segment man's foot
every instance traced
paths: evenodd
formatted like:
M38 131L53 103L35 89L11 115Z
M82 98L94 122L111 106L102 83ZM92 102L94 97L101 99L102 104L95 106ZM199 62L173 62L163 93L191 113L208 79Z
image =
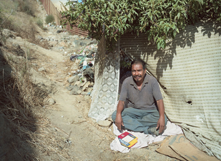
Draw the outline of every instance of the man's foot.
M147 129L148 134L150 134L158 136L159 135L159 131L160 130L156 129L156 127L151 127Z

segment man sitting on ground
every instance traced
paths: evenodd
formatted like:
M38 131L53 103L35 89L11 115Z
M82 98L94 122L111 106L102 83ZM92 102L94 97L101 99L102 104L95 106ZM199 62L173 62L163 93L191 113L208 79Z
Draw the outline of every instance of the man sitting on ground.
M165 126L167 122L167 118L164 112L164 107L162 95L160 91L159 85L156 79L150 75L146 74L145 61L138 59L132 62L131 65L132 76L125 79L122 86L119 100L118 104L117 109L112 115L112 119L114 120L115 124L120 132L124 128L133 131L139 132L143 132L146 134L151 134L158 135L163 133ZM125 102L128 101L127 109L126 107L124 110Z

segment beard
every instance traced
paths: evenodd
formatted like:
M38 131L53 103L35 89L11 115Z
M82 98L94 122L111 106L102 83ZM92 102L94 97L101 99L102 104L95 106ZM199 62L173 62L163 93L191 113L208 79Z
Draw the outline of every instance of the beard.
M133 76L133 79L137 82L141 81L142 80L142 76L138 75L140 76Z

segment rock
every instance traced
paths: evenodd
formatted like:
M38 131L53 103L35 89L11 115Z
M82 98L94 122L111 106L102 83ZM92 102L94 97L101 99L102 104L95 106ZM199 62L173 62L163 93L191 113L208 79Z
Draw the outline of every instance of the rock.
M52 47L57 45L59 43L56 41L50 41L48 42L49 46L51 46Z
M84 85L82 89L83 92L86 88L87 89L90 84L90 82L88 82L85 84Z
M11 50L18 56L20 56L25 57L25 53L23 49L21 48L19 44L15 43L11 43L10 41L7 41L6 44L7 47L11 49L9 50Z
M94 40L91 40L90 44L97 44L98 43L97 40L93 39Z
M41 40L44 38L38 35L36 39Z
M3 29L2 32L3 36L5 36L7 38L11 37L12 38L16 38L16 37L18 34L17 33L7 29Z
M57 30L57 33L59 33L63 32L63 30Z
M80 87L78 86L73 86L72 91L79 91L80 89Z
M40 73L36 71L32 68L31 68L29 72L30 72L30 81L35 85L39 87L40 89L41 90L47 93L49 93L53 92L55 88L55 84L50 80L46 77L45 77Z
M71 85L72 89L70 93L72 95L76 95L81 94L81 91L79 87L77 86L72 86Z
M80 37L77 35L73 35L74 40L75 39L78 39Z
M93 88L87 88L87 92L90 93L92 92Z
M112 122L113 122L112 117L110 116L105 120L108 120Z
M73 86L70 86L66 87L67 90L70 91L73 89Z
M76 76L73 76L69 78L68 77L68 82L71 83L75 82L79 80L79 76L78 75L74 75Z
M56 102L53 98L49 98L47 101L48 106L49 105L52 105L56 103Z
M64 47L67 47L67 44L64 42L60 42L59 44Z
M81 90L75 91L73 90L69 93L72 95L77 95L81 94Z
M95 53L97 52L97 47L94 47L90 50Z
M92 93L90 92L82 92L81 95L90 95Z
M45 71L45 69L46 68L42 67L37 70L40 72Z
M78 90L77 93L80 94L81 94L81 90Z
M83 42L80 42L80 46L86 46L87 44Z
M108 120L102 120L104 121L100 121L99 120L98 125L104 127L109 127L110 126L112 122Z
M93 87L95 85L93 84L95 83L91 82L88 87Z
M60 50L65 48L63 47L58 47L59 50L60 48Z
M74 40L72 43L73 46L76 47L81 43L77 40Z
M82 82L78 81L77 82L76 81L74 85L80 87L81 83Z
M80 36L80 39L83 40L86 38L84 36Z

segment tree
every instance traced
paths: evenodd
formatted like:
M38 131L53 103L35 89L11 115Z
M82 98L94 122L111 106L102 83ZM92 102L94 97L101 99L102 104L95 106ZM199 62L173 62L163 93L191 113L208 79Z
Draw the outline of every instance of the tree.
M62 16L66 18L61 20L63 24L69 23L72 25L76 25L83 30L87 30L92 37L100 40L103 33L108 43L109 50L114 42L115 43L120 36L128 32L134 32L138 34L143 33L147 35L149 41L154 41L157 45L158 49L166 47L166 40L169 38L174 38L176 35L178 33L188 25L193 24L201 20L211 20L221 22L221 0L88 0L83 3L77 3L74 10L67 10L67 9L62 12ZM67 6L71 5L68 2L66 5Z

